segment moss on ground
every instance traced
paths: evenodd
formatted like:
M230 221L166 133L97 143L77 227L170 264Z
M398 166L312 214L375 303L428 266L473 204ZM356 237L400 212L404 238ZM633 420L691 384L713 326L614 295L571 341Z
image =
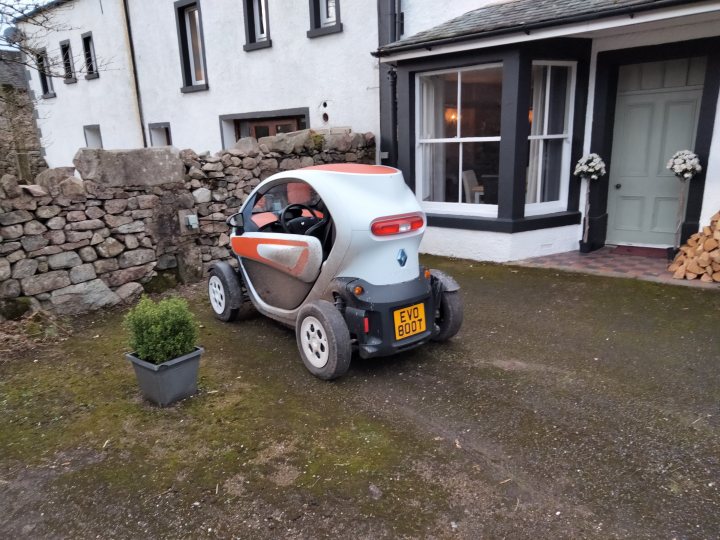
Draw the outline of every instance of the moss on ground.
M77 335L55 348L29 353L0 364L0 480L18 482L31 471L45 471L45 483L30 490L45 515L35 533L48 536L173 537L197 537L210 527L220 536L278 537L287 527L302 537L444 537L452 534L450 519L475 519L475 537L512 536L518 526L528 536L639 537L670 530L682 538L690 529L681 524L707 516L707 469L716 466L717 427L705 413L715 410L720 396L716 375L717 333L720 294L648 283L427 257L423 262L451 273L461 282L466 302L466 325L458 338L447 344L432 344L388 360L354 361L350 375L331 384L310 377L298 359L293 332L259 316L228 325L212 319L202 286L187 293L201 326L201 343L204 347L199 395L162 410L141 401L130 364L123 357L127 344L119 312L99 313L76 320ZM574 521L549 521L557 506ZM665 494L662 500L644 495L649 491ZM706 538L718 531L705 527Z

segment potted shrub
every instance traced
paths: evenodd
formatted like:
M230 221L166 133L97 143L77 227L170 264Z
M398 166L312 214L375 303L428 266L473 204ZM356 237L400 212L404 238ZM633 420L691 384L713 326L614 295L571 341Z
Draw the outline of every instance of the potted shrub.
M167 298L156 303L144 296L139 303L125 316L124 323L129 334L129 344L133 352L125 355L133 365L142 394L147 399L161 406L165 406L194 394L197 390L197 379L200 356L204 350L196 345L198 334L196 322L185 300L178 298Z
M582 157L577 163L573 174L576 176L586 180L586 186L585 209L583 223L583 237L580 243L580 253L588 253L592 250L588 240L590 216L589 217L590 205L590 192L591 182L606 174L606 165L600 156L595 153L591 153Z

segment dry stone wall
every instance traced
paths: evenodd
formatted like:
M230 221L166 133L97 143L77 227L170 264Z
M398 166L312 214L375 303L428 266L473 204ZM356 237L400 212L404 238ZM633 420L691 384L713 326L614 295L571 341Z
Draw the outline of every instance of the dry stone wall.
M214 261L231 259L226 217L236 212L255 186L273 173L317 164L339 162L375 163L374 135L347 131L322 133L309 130L256 140L252 138L241 139L234 147L214 154L164 148L115 151L80 149L72 167L50 169L38 174L33 184L21 184L13 174L0 177L0 320L9 313L18 313L18 303L30 309L47 309L60 314L75 314L135 300L143 291L161 279L186 282L200 279ZM200 228L192 230L184 224L187 215L197 215Z

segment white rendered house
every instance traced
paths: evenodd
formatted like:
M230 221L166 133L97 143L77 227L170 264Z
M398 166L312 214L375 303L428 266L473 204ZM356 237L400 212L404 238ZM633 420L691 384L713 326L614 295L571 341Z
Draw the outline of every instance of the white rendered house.
M39 10L51 18L52 33L32 27L32 16L18 23L29 34L36 32L49 64L60 66L56 77L44 77L30 70L30 85L38 99L38 114L47 160L51 166L67 165L78 148L86 145L114 149L169 144L201 150L215 150L229 146L240 136L261 136L307 128L345 127L380 134L380 89L386 78L371 53L391 39L389 35L380 40L380 34L393 26L393 38L414 33L484 4L488 0L464 0L451 3L439 13L434 2L387 0L378 3L361 0L152 0L54 0Z
M379 161L399 167L427 213L429 226L422 249L427 252L485 260L505 261L577 249L581 235L586 186L572 176L572 164L586 152L597 152L607 161L609 174L591 186L589 249L614 244L660 247L672 245L681 186L663 166L674 151L689 148L696 151L706 169L690 183L682 226L683 239L699 229L720 207L720 138L716 121L720 64L720 0L461 0L439 4L428 0L176 0L57 0L44 7L70 28L45 37L47 56L64 58L69 45L74 65L64 77L45 80L33 71L30 84L39 98L39 123L50 166L67 165L80 145L114 148L165 145L215 151L246 135L258 137L305 128L345 127L377 133Z

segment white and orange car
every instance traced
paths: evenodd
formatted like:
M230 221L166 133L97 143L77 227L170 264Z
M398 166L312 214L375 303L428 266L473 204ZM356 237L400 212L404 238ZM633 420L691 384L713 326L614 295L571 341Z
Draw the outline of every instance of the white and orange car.
M260 313L294 328L301 357L308 370L324 380L339 377L348 370L353 350L363 358L389 355L416 347L430 340L443 341L455 335L462 325L463 309L458 284L448 274L420 267L418 255L419 245L425 229L425 216L399 170L384 166L352 164L314 166L275 174L259 184L249 196L237 214L229 217L232 249L238 260L238 270L226 262L217 263L210 269L208 285L211 306L216 317L224 321L236 319L245 302L251 302Z

